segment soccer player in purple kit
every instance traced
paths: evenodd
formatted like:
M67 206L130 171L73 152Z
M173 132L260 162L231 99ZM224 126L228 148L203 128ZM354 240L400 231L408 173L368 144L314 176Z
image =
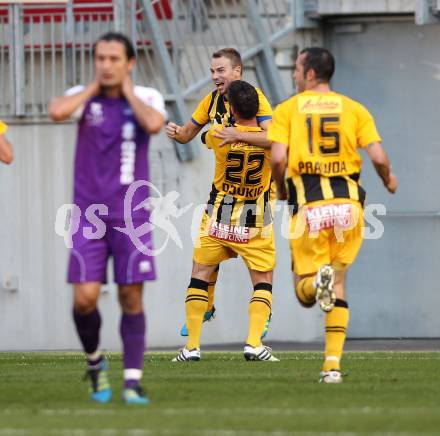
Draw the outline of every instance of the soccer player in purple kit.
M122 311L120 327L124 357L124 387L121 399L128 404L145 404L149 402L140 385L142 374L145 345L145 320L142 301L143 281L156 279L153 258L136 248L128 234L118 231L115 227L124 227L124 199L131 183L149 178L148 159L148 147L150 134L158 133L164 124L166 117L163 96L154 89L133 85L130 74L135 65L135 51L130 41L123 34L111 32L100 37L95 44L93 53L95 78L88 86L77 86L67 91L65 95L53 99L49 107L49 115L57 122L74 116L78 121L78 129L74 176L74 202L81 212L80 217L71 217L79 219L79 227L72 237L73 246L70 255L68 281L74 285L73 316L77 331L87 357L88 367L87 373L92 385L91 399L105 404L111 400L112 392L108 378L108 363L99 349L101 318L97 305L102 283L106 283L106 269L108 258L113 256L115 281L118 285L118 296ZM149 211L142 209L130 212L133 223L140 225L149 220ZM135 190L131 205L136 206L148 197L148 186ZM95 232L86 216L90 219L90 212L105 225L105 233L100 236L98 226ZM151 232L140 238L144 247L152 249Z

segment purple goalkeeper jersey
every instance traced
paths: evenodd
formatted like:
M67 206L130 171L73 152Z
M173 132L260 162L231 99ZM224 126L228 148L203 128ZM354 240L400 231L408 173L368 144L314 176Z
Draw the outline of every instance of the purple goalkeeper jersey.
M139 180L149 180L149 167L148 160L149 136L140 126L134 116L133 111L125 98L110 98L103 95L90 98L80 112L74 174L74 203L79 206L83 215L88 207L92 204L105 204L108 208L107 219L118 221L124 219L124 200L130 184ZM149 195L148 186L140 186L134 193L133 198L128 200L129 209L125 213L131 214L132 218L144 220L147 216L147 211L141 207L138 211L133 210L137 205L146 200ZM158 98L159 93L151 88L145 88L135 87L144 91L151 90L151 92L136 93L141 99L155 107L154 100ZM149 98L144 97L149 94Z

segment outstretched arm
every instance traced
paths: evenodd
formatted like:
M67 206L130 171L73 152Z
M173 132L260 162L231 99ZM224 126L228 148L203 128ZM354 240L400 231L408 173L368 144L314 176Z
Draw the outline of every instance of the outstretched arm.
M397 189L397 179L395 175L392 171L391 165L388 157L379 142L373 142L365 149L372 162L378 175L382 180L387 190L391 193L395 193Z
M165 130L167 135L171 139L173 139L182 144L186 144L190 141L199 133L203 126L197 125L190 120L184 126L180 126L172 122L168 123Z

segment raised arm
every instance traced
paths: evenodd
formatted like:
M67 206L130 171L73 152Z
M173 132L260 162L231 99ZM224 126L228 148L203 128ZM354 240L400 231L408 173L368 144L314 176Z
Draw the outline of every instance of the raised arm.
M123 81L122 90L124 95L133 111L135 117L140 125L147 133L152 134L159 133L165 122L165 118L164 114L155 109L153 106L145 103L140 98L136 96L135 90L130 76L128 74ZM159 98L163 101L162 97L156 92Z
M97 81L93 81L83 90L73 94L56 97L50 102L48 110L49 116L55 121L62 121L72 116L75 111L86 103L86 101L95 95L99 93L100 86Z
M11 143L9 142L3 134L0 134L0 161L6 164L10 164L13 160L13 152Z
M382 180L387 190L391 193L395 193L397 189L397 179L395 175L392 171L391 165L388 157L379 142L373 142L365 149L372 162L378 175Z
M172 122L169 122L166 127L166 133L169 138L173 139L182 144L186 144L190 141L199 133L203 126L197 125L192 121L190 119L184 126L180 126Z

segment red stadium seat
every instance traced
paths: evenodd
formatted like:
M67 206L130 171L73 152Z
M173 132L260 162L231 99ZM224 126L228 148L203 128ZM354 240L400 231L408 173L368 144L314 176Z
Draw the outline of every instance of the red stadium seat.
M87 21L98 21L113 20L113 6L111 0L73 0L75 21L80 21L82 17ZM52 21L61 22L65 11L65 4L56 5L52 7L44 9L44 14L42 14L42 10L25 4L24 7L24 22L27 23L31 22L35 23ZM169 20L173 18L173 13L169 0L160 0L154 4L154 8L156 15L159 20ZM7 7L0 9L0 17L9 15ZM93 3L93 7L80 5L89 5ZM140 20L140 14L138 14L137 19Z
M113 6L111 0L74 0L74 19L78 22L82 20L88 22L109 21L113 21ZM44 14L42 9L31 6L24 5L24 23L51 23L49 22L62 23L65 19L65 4L61 4L50 7L44 9ZM173 18L173 13L169 0L159 0L154 3L154 8L156 15L159 20L169 20ZM49 49L53 48L60 49L64 46L59 42L52 44L44 44L43 47L39 43L25 45L25 49L28 50L32 47L34 50ZM0 7L0 19L2 23L8 23L8 7ZM72 44L68 43L64 45L67 48L89 48L90 44L86 43L83 44L79 43ZM137 46L151 46L151 40L136 40ZM138 21L142 18L140 12L136 17ZM167 46L171 48L171 41L166 41ZM94 6L90 7L91 3Z

